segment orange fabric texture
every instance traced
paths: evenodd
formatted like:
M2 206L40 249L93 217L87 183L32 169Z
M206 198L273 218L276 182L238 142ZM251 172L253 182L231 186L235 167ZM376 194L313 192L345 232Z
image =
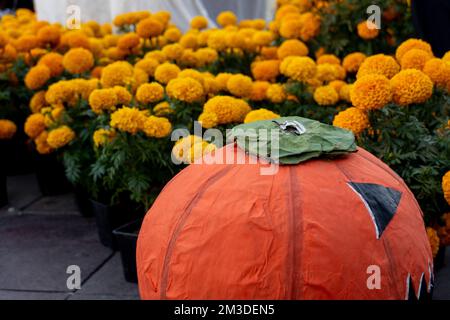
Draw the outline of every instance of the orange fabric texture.
M168 184L147 214L139 235L137 250L137 262L140 294L143 299L387 299L404 299L407 294L407 279L410 274L413 286L418 293L422 276L427 287L432 276L432 257L420 209L414 197L400 177L378 159L362 149L355 153L333 160L321 159L313 160L294 166L281 166L277 175L260 175L261 164L231 165L222 164L206 165L191 165L179 174ZM348 185L349 182L377 184L400 191L402 195L396 212L379 239L377 239L373 221L363 201ZM369 289L367 268L372 265L380 266L381 289ZM218 151L247 157L241 150L230 145Z

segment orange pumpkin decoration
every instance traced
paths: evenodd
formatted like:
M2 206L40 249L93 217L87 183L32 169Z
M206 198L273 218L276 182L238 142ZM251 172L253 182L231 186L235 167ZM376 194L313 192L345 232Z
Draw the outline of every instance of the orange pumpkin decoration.
M378 159L363 149L335 160L320 159L312 160L298 165L281 166L277 175L260 176L260 164L233 165L223 164L189 166L168 184L146 216L138 239L137 260L140 294L143 299L403 299L423 298L430 295L433 279L433 261L420 209L413 195L400 177ZM233 145L220 149L226 153L247 157L244 152ZM369 285L378 267L380 277L378 287Z

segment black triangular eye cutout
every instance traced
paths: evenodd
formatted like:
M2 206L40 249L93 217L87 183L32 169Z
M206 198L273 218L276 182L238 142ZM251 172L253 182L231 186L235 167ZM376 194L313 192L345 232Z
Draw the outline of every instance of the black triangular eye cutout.
M377 184L348 182L348 185L358 194L365 205L375 225L377 239L379 239L397 211L398 206L401 198L402 193L399 191L392 188L382 186Z

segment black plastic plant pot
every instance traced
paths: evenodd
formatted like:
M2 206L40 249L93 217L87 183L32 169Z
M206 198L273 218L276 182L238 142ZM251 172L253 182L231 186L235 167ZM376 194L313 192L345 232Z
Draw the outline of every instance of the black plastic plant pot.
M136 248L139 231L142 223L142 218L120 227L113 232L115 236L117 242L118 248L120 252L123 269L124 277L127 282L137 283L138 279L137 278L136 255Z
M34 151L33 156L33 160L37 179L41 192L45 196L52 196L64 194L70 192L72 189L72 187L65 175L65 171L63 165L57 160L56 155L52 154L46 155L41 155Z
M90 200L95 218L100 242L105 246L114 250L118 250L117 242L114 236L113 231L123 225L143 216L140 211L136 210L136 207L122 203L120 204L111 206L94 200Z
M93 207L91 203L89 195L83 188L79 187L75 187L74 189L75 201L81 215L82 216L87 218L89 217L93 217L94 215Z
M441 269L445 266L445 261L446 247L444 246L440 246L439 250L434 260L434 269L435 271L439 271Z
M7 178L5 173L2 171L0 171L0 208L8 204L7 181Z
M25 134L18 131L12 139L8 140L0 140L0 148L2 151L2 158L1 162L5 169L4 168L6 176L11 176L29 174L33 172L32 158Z

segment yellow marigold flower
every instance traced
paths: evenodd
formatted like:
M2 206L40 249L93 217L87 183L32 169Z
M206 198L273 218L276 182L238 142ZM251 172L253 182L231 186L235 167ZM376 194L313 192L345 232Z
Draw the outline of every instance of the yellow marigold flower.
M174 112L170 105L167 101L165 101L158 103L153 109L153 113L157 116L165 116L170 114Z
M226 49L227 47L226 36L227 38L227 32L224 30L214 30L214 31L208 34L207 44L208 46L209 47L218 51L222 51Z
M207 101L207 102L204 106L203 112L208 113L215 113L217 116L218 124L225 124L244 121L245 116L251 109L244 100L243 100L228 96L216 96Z
M185 48L196 49L198 44L197 43L197 36L195 33L191 32L189 32L182 36L179 41L181 46L182 45Z
M400 63L402 68L403 69L408 69L412 68L415 69L422 70L428 60L432 59L433 57L429 52L419 49L412 49L408 51L402 56L402 58Z
M276 103L280 103L284 102L287 98L287 94L285 90L283 85L279 84L271 84L267 90L266 92L266 96L271 102Z
M94 58L91 52L83 48L76 48L68 51L64 56L63 61L63 65L65 69L69 72L73 74L80 74L85 72L91 69L94 65Z
M17 126L12 121L4 119L0 119L0 140L10 139L13 137L17 130Z
M139 36L135 33L131 33L133 32L126 34L121 37L120 38L117 43L117 47L120 49L125 50L130 50L140 45L140 40Z
M178 42L182 35L181 31L178 28L174 27L170 27L163 34L166 39L170 42Z
M310 79L315 77L317 71L317 67L315 63L311 58L307 57L294 57L289 63L286 69L284 74L290 78L297 81L301 82L305 82Z
M63 61L63 56L55 52L51 52L42 56L39 61L38 64L47 66L50 70L51 77L56 77L62 74L64 70Z
M227 88L229 92L235 96L240 97L246 97L250 96L252 90L253 82L251 78L247 76L240 74L235 74L230 77L227 83Z
M177 61L177 62L180 66L187 67L193 67L197 65L197 58L193 49L184 49L181 56Z
M223 27L224 27L237 24L237 18L235 14L231 11L225 11L223 12L222 12L218 15L216 20L219 25Z
M427 75L421 71L414 69L407 69L401 71L391 79L391 82L393 94L393 100L396 104L403 105L407 105L415 103L422 103L429 99L433 92L433 83Z
M230 73L219 73L216 77L216 79L219 85L220 89L220 91L224 91L227 90L227 83L230 78L233 75Z
M199 30L204 29L208 27L208 21L205 17L201 16L197 16L193 18L192 18L190 22L190 27L193 29L195 29Z
M89 103L91 108L95 113L99 114L105 111L109 110L113 110L118 103L117 95L114 89L110 88L106 88L104 89L97 89L92 92L89 97Z
M48 25L48 26L41 27L37 33L37 38L43 43L47 43L53 46L56 46L59 42L61 35L60 29L58 26L54 25Z
M329 82L338 79L339 77L337 66L338 65L328 63L324 63L317 66L317 70L316 77L319 81L324 82Z
M253 101L261 101L265 99L266 99L266 97L267 91L270 86L270 83L266 81L256 81L253 83L252 92L249 98L249 99Z
M142 38L146 39L154 37L161 35L164 31L164 24L159 21L153 17L150 17L140 21L137 25L136 30L137 34Z
M204 112L199 116L198 121L202 126L203 128L208 129L216 127L218 124L218 118L216 114L214 113L208 112Z
M233 31L227 31L225 35L226 45L229 48L241 49L245 48L247 39L241 35L237 32Z
M125 61L120 61L112 63L104 68L102 73L101 82L104 87L125 86L130 82L134 75L134 70L132 65Z
M146 118L144 114L137 108L123 107L111 114L110 126L119 130L133 134L135 134L143 128Z
M350 94L351 101L354 106L360 109L364 110L381 109L391 101L392 97L392 90L390 82L385 76L376 74L372 74L360 78L355 82L351 91Z
M53 130L48 133L47 141L48 145L52 148L57 149L61 148L65 146L75 139L75 133L72 129L65 125Z
M51 72L49 68L46 66L42 65L38 65L36 66L31 68L26 75L24 81L27 88L31 90L35 90L40 88L45 85L45 83L49 80L51 76Z
M448 172L443 176L442 181L442 187L444 195L444 197L448 204L450 205L450 171L446 171Z
M364 111L354 107L351 107L347 109L338 113L335 117L333 121L333 125L342 128L352 131L355 135L359 135L366 129L370 126L369 119L367 115Z
M268 81L275 81L275 80L279 74L280 62L279 60L265 60L263 61L257 61L252 64L252 74L255 80Z
M302 24L300 21L300 15L297 15L297 18L295 18L285 19L281 21L279 32L282 37L288 39L292 39L301 38Z
M434 58L427 61L423 69L423 72L428 75L433 82L439 87L446 88L450 83L450 63L443 60L436 58Z
M172 125L171 124L167 118L161 117L149 116L145 121L143 126L143 130L144 132L148 137L161 138L167 137L171 133L172 129Z
M379 34L379 30L375 24L369 21L361 21L357 26L357 30L358 36L365 40L370 40L376 38Z
M165 46L162 50L163 54L170 60L176 60L180 58L182 56L184 48L183 46L177 43L173 43L175 44L170 44Z
M44 155L47 154L49 154L55 150L47 143L48 135L48 131L44 130L44 131L40 133L38 137L34 140L36 147L37 152Z
M166 84L171 80L176 78L178 75L180 71L180 69L177 65L169 63L163 63L156 68L154 77L157 81L161 83Z
M139 68L145 71L149 76L153 77L156 69L159 65L160 64L156 59L150 58L144 58L136 63L135 68Z
M433 53L430 45L426 42L422 40L418 39L408 39L399 45L396 51L395 58L396 56L397 61L401 61L404 54L410 50L413 49L419 49L428 52L433 57Z
M276 13L275 18L276 20L280 20L286 16L287 14L294 13L301 13L300 8L292 4L288 3L283 3L278 9Z
M321 25L321 21L319 16L310 12L305 12L307 13L303 13L300 17L300 21L302 25L301 32L301 39L306 42L312 39L318 35L320 31Z
M38 37L34 35L23 35L13 43L18 52L28 52L31 50L40 46L40 41Z
M199 48L195 53L196 60L197 64L197 67L202 67L206 65L212 64L214 62L218 59L218 54L216 50L211 48Z
M258 46L267 46L271 44L274 38L274 36L272 32L268 31L257 31L252 37L252 41Z
M322 86L317 88L314 92L313 96L315 101L320 105L326 106L328 105L332 105L336 104L339 100L339 96L335 89L331 86L329 85L325 85L327 86Z
M269 110L262 108L261 109L250 111L245 118L244 123L249 123L258 121L269 120L280 118L280 115L277 114Z
M341 63L340 59L336 56L332 54L322 54L317 60L316 62L318 65L327 63L330 64L335 64L340 65Z
M378 54L373 56L367 57L361 65L359 69L357 74L357 78L359 78L371 74L380 74L386 76L389 80L396 74L400 71L400 67L393 57L382 54Z
M201 100L204 96L204 91L202 86L200 82L190 77L182 78L173 79L168 83L167 88L167 93L169 97L175 99L186 102L191 103Z
M75 31L71 31L64 34L61 38L61 44L68 46L70 48L79 48L90 49L90 43L89 38L84 32L77 30Z
M164 63L167 59L167 58L164 53L160 50L155 50L148 52L144 57L145 59L149 58L157 60L160 63Z
M349 53L346 57L344 57L342 64L346 71L350 73L356 73L359 69L361 65L364 61L366 59L366 55L360 52Z
M440 245L440 241L436 230L430 227L427 227L426 229L429 242L433 256L433 258L435 258L439 250Z
M132 94L124 87L120 86L115 86L113 89L115 94L117 98L117 104L123 105L127 105L131 102L132 98Z
M158 83L154 82L150 83L147 83L143 84L137 89L136 96L136 100L141 103L146 104L152 103L160 101L164 98L164 87Z
M339 94L343 86L347 85L347 83L345 81L341 80L334 80L330 82L329 81L329 85L334 88L337 93Z
M30 109L32 113L37 113L46 105L45 94L46 96L46 91L40 91L36 93L35 93L31 99L29 105Z
M136 91L139 86L145 83L148 83L149 81L149 77L147 73L143 70L139 68L134 68L133 72L133 76L127 84L132 86L131 87L130 89L134 92Z

